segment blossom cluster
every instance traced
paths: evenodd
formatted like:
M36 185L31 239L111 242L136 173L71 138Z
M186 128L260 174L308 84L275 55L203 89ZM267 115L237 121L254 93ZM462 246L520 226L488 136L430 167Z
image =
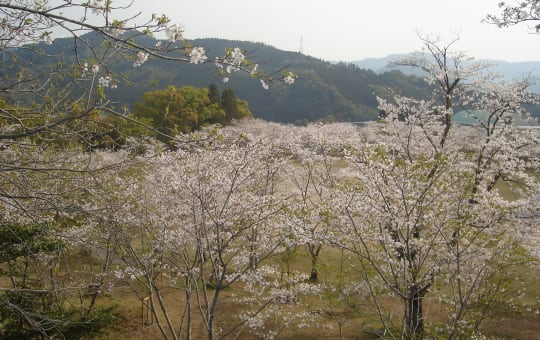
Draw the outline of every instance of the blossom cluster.
M242 52L237 46L236 48L235 48L227 54L227 58L225 59L225 63L228 64L226 69L229 74L233 71L237 71L241 68L240 67L245 60L245 56Z
M220 58L216 57L215 62L216 67L220 69L223 74L223 82L229 82L231 73L240 70L241 65L246 61L246 58L242 51L237 47L226 52L226 56L224 58ZM258 66L259 65L255 65L251 73L253 75L254 75ZM223 66L226 65L226 67Z
M105 13L106 9L105 0L91 0L88 6L90 8L91 8L93 14L97 15L101 15Z
M104 76L100 77L98 81L99 85L106 88L107 87L111 87L109 88L113 89L117 88L118 85L114 82L112 80L111 76L107 75L108 76Z
M244 67L245 70L249 72L251 76L258 78L262 86L265 90L269 90L269 83L275 79L269 76L264 77L258 70L260 64L251 64L246 57L245 53L240 48L237 47L227 50L225 57L215 57L215 64L220 70L223 77L222 79L224 83L229 82L232 73L240 70ZM293 84L296 78L296 77L291 71L284 71L282 80L289 85ZM252 65L250 71L248 67Z
M503 1L498 4L498 7L502 9L502 14L499 16L491 14L484 18L486 22L497 25L499 28L503 28L518 24L523 22L534 21L538 22L540 19L540 2L536 0L522 0L513 5ZM540 23L534 26L536 33L540 33Z
M292 85L294 83L295 79L295 77L293 73L288 71L284 78L284 82L289 85Z
M180 25L174 24L173 25L167 26L165 29L165 33L167 38L170 42L174 42L182 38L183 31Z
M134 67L139 67L147 61L148 59L149 54L147 52L139 51L137 55L137 58L133 64Z
M194 47L191 52L190 55L190 63L194 64L203 63L207 60L207 56L205 55L205 51L203 47Z
M45 32L42 34L42 38L45 44L51 45L53 42L53 38L51 32Z
M111 79L110 76L103 76L99 78L99 85L103 86L104 87L109 87Z

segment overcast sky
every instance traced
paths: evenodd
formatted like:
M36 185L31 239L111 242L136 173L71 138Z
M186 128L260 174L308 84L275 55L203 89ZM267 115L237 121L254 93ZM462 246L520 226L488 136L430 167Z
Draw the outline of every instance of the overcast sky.
M458 34L461 38L456 48L479 60L484 58L513 61L540 60L540 35L531 34L527 24L508 29L502 29L480 22L489 13L499 13L498 4L500 0L335 0L158 0L149 1L136 0L133 6L145 13L167 14L174 22L183 24L186 38L200 38L211 37L262 42L284 50L299 51L301 44L305 54L331 61L336 60L348 61L385 56L395 53L405 53L420 49L422 45L416 32L438 35L448 40Z

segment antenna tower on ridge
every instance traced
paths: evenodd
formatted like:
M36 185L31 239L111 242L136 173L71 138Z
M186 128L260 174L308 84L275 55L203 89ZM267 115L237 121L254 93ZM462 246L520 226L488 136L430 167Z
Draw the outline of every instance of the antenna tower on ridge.
M300 39L299 52L301 54L303 54L303 38L301 35Z

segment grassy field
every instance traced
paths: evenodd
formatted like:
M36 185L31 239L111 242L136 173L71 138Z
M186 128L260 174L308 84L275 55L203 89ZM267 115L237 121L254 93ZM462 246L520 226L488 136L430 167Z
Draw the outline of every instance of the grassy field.
M293 323L286 325L284 321L276 318L271 326L279 330L278 339L375 339L383 336L380 319L372 302L368 298L352 294L346 302L338 301L332 292L324 291L318 296L311 296L285 308L291 315L308 312L313 315L312 323L298 327ZM488 312L486 319L480 328L483 334L493 338L524 339L540 339L540 283L538 279L540 272L537 266L523 265L510 274L517 279L510 286L506 294L509 300L494 305ZM116 305L120 318L116 326L104 339L154 339L161 338L161 334L155 321L151 322L146 310L128 286L118 280L111 294L98 299L101 305ZM319 269L320 283L329 283L350 282L360 278L347 258L342 258L339 251L324 247L321 256L321 265ZM238 285L226 289L218 307L218 328L226 330L239 322L234 315L245 307L242 303L237 302L237 297L242 294L242 288ZM427 329L431 332L437 327L443 327L446 315L435 296L427 295L425 302L425 317ZM173 319L178 324L185 301L181 289L169 287L168 280L163 280L163 294ZM392 311L387 317L387 321L391 321L398 325L402 314L402 307L397 299L388 297L382 300L386 307ZM306 251L301 248L293 259L291 269L309 273L309 259ZM200 318L196 317L192 333L194 339L206 338L205 330ZM241 339L257 339L257 336L242 331L235 334ZM276 257L275 263L282 262ZM515 301L509 301L513 296Z

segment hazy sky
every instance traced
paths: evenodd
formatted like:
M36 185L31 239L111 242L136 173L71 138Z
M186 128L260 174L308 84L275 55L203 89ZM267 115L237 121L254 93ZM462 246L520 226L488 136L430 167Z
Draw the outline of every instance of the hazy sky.
M527 24L508 29L502 29L480 22L489 13L500 13L497 5L501 0L318 0L156 0L150 1L136 0L134 6L145 13L167 14L174 22L183 24L186 38L212 37L261 42L286 50L298 51L301 43L305 54L328 60L352 61L372 57L381 57L394 53L405 53L420 49L422 45L416 32L441 36L447 40L459 33L460 40L456 48L477 59L485 58L515 61L540 60L540 35L532 34Z

